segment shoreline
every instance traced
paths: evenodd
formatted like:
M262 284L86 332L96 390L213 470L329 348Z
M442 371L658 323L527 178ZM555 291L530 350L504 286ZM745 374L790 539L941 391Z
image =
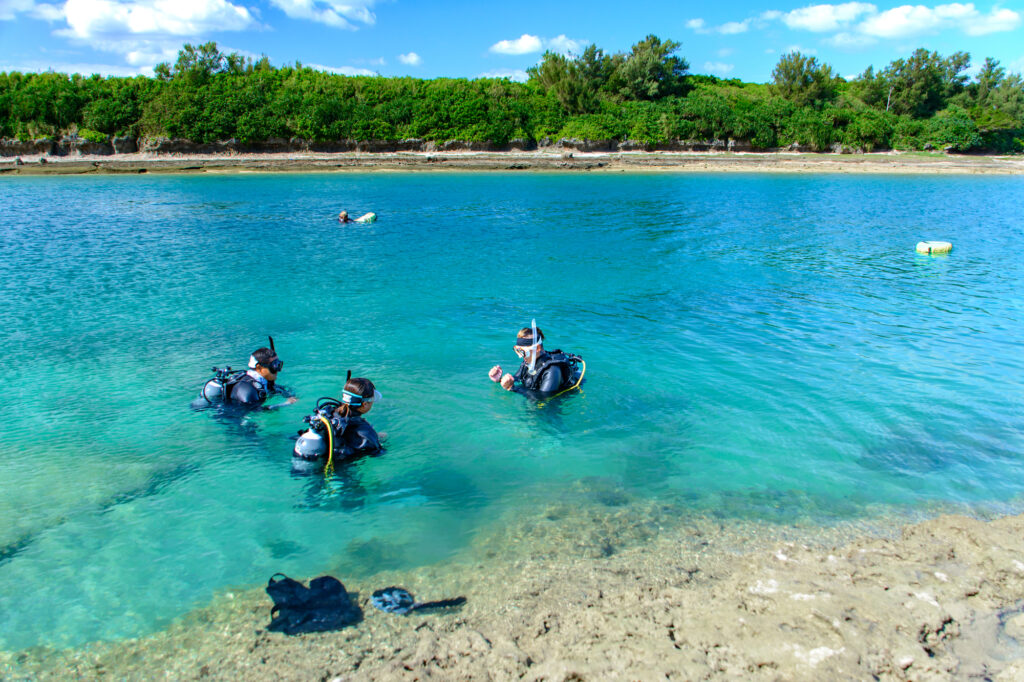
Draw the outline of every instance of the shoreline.
M1024 156L979 156L889 152L861 154L717 152L571 152L558 150L526 152L474 152L456 151L422 152L269 153L249 154L169 154L135 153L110 156L56 156L39 155L0 159L0 176L176 173L245 173L379 171L478 171L701 172L926 174L1024 175Z
M338 574L363 609L364 621L339 631L290 637L266 631L271 603L261 588L222 591L213 600L150 636L60 651L39 647L21 652L0 652L0 677L39 679L116 679L312 680L514 679L545 680L639 679L786 680L851 679L1022 679L1024 672L1024 562L1019 558L1024 514L987 521L949 514L898 528L871 521L834 526L781 526L755 521L724 521L705 516L679 518L680 507L649 501L620 506L549 503L532 516L498 523L449 564L382 572L352 581ZM368 602L369 593L386 585L403 585L424 601L465 595L469 602L458 611L400 616L378 612Z

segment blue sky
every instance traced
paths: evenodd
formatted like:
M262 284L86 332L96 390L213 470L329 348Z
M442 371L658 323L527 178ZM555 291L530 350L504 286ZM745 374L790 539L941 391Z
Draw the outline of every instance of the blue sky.
M797 49L833 66L841 76L855 75L870 65L879 68L921 46L945 54L960 50L970 52L976 68L988 55L1000 60L1010 71L1024 72L1024 2L922 4L856 2L813 4L759 0L717 4L663 0L633 3L590 1L493 3L463 0L430 4L419 0L165 0L0 0L0 70L83 72L119 75L150 74L155 63L173 60L182 43L216 40L222 49L257 56L264 53L277 65L296 62L349 74L473 77L485 75L525 78L524 70L537 62L545 49L572 53L592 42L610 52L624 51L649 33L678 41L692 71L765 83L781 53Z

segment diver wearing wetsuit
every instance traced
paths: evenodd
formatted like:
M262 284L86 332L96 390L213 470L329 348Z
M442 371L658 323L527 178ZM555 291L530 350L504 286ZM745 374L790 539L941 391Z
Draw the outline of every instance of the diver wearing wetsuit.
M500 366L492 367L488 376L507 390L537 397L546 397L567 389L575 383L577 376L575 368L576 356L557 350L550 352L544 350L543 345L544 336L542 331L535 326L525 327L518 332L514 349L523 362L515 374L503 374Z
M270 395L282 395L288 398L284 404L293 404L297 399L291 393L276 384L278 373L283 369L283 362L273 348L262 347L253 352L248 363L248 370L233 372L229 368L225 370L217 370L217 376L204 386L201 396L208 405L217 401L250 409L262 406ZM277 405L264 409L274 409L282 405Z
M344 388L341 400L321 399L313 416L306 419L312 427L297 440L293 453L294 457L300 460L315 461L327 456L327 444L333 445L332 461L337 462L380 453L383 449L380 436L364 417L382 396L370 380L363 378L349 378ZM326 440L326 431L318 425L325 419L331 427L330 439ZM333 405L338 405L332 412L326 411Z

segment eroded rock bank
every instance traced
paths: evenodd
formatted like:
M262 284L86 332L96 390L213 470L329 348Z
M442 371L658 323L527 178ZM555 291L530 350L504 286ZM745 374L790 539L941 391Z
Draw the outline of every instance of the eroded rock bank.
M468 151L485 152L534 151L540 149L588 152L643 151L718 151L727 152L828 151L838 153L864 153L865 149L835 145L826 151L795 143L785 148L756 150L749 141L732 139L678 140L655 144L631 140L593 140L570 138L532 140L513 139L504 144L482 141L451 140L440 142L415 138L399 140L352 140L320 141L297 138L273 138L257 142L245 142L233 139L202 143L184 139L161 137L112 137L105 140L89 140L73 134L54 139L46 138L32 140L0 139L0 157L43 155L55 156L112 155L138 152L167 155L198 154L242 154L339 153L354 152L371 153Z
M842 529L791 528L699 518L674 525L679 509L652 504L577 510L554 504L483 535L459 563L345 582L364 607L365 621L343 631L290 638L266 632L270 603L260 589L227 593L151 637L71 651L34 650L0 657L0 676L46 679L397 680L605 680L609 679L754 680L905 680L1024 679L1024 564L1021 551L1024 515L987 522L947 515L905 528L895 538L864 536L844 542ZM366 599L374 588L397 583L428 599L465 595L469 602L458 612L394 616L375 611Z

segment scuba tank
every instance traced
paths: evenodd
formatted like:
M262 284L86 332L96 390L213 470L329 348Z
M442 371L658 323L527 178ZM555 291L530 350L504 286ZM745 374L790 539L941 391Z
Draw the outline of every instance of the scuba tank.
M307 460L313 460L328 456L332 444L335 452L344 447L341 437L348 423L348 419L335 415L335 410L343 403L332 398L320 398L317 402L314 413L302 419L309 425L308 429L300 433L293 450L293 456L299 458Z
M200 393L200 397L204 398L210 404L217 402L225 402L230 392L230 386L238 382L242 376L246 374L245 370L234 370L230 366L223 368L212 367L212 370L215 375L205 383Z

